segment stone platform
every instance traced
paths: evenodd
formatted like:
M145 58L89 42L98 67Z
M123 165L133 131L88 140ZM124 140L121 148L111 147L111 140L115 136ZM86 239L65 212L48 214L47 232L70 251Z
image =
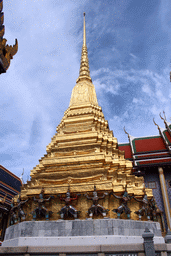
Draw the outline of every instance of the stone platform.
M160 225L158 222L144 221L124 220L120 219L89 219L85 220L69 220L47 221L27 221L11 226L7 228L4 241L2 246L7 247L14 246L12 247L21 246L69 246L80 245L84 246L97 245L130 244L139 243L143 243L142 234L147 226L154 235L154 243L159 244L164 243L164 239L161 234Z

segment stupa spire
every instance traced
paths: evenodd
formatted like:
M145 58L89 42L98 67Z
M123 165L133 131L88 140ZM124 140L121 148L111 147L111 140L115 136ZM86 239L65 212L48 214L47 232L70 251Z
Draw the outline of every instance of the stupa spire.
M83 44L82 49L81 62L80 67L79 76L76 82L78 83L81 80L88 80L92 82L92 80L90 76L89 65L88 57L88 53L86 43L86 30L85 15L85 11L83 14Z
M86 31L85 18L85 11L84 13L83 16L84 14L83 23L83 46L86 46Z

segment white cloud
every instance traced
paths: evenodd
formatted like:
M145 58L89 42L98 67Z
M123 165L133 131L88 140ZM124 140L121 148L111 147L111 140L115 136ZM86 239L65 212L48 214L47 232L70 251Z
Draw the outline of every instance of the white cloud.
M156 90L156 95L159 101L163 102L164 103L168 102L167 101L167 100L164 96L161 90Z
M150 110L153 115L158 116L161 111L161 109L155 105L154 105L150 107Z
M149 85L147 84L143 84L142 89L142 91L149 95L150 97L152 94L152 93Z
M137 58L134 54L130 53L130 55L133 59L137 59Z
M110 80L110 77L106 76L105 78L104 76L102 80L106 80L107 82L107 84L104 83L100 81L102 79L97 79L93 81L94 85L97 86L97 90L103 90L107 93L110 93L114 95L118 95L118 92L120 87L119 83L116 83Z
M135 99L134 97L132 102L134 103L138 103L140 101L136 98Z

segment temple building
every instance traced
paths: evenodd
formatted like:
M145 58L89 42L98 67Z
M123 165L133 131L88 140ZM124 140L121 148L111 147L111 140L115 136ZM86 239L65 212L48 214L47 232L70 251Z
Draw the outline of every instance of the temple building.
M119 150L125 151L125 158L132 161L133 167L133 174L144 177L145 185L147 188L151 188L153 190L153 194L158 207L164 213L165 225L164 229L167 230L167 228L171 229L171 123L167 122L166 117L163 111L163 117L160 113L160 116L164 123L165 127L166 128L162 128L157 125L154 120L153 120L159 131L159 135L157 136L138 137L136 138L132 136L125 131L128 135L129 143L122 143L118 145Z
M6 71L9 67L10 66L10 62L14 55L17 53L18 49L18 43L16 38L15 41L15 45L11 46L5 43L8 41L4 38L3 37L5 32L5 28L3 24L4 22L4 13L2 12L3 6L3 0L0 0L0 74L5 73L6 73Z
M2 241L4 237L5 233L5 230L7 226L7 222L10 212L12 200L13 200L14 196L18 195L18 194L21 190L22 183L20 179L5 168L4 167L0 165L0 241Z

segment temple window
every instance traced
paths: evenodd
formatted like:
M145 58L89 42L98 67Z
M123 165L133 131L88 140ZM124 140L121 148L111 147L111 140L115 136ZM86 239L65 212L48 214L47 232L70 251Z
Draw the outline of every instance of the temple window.
M155 181L150 181L152 182L148 182L148 188L152 189L156 189L157 188L156 183Z

